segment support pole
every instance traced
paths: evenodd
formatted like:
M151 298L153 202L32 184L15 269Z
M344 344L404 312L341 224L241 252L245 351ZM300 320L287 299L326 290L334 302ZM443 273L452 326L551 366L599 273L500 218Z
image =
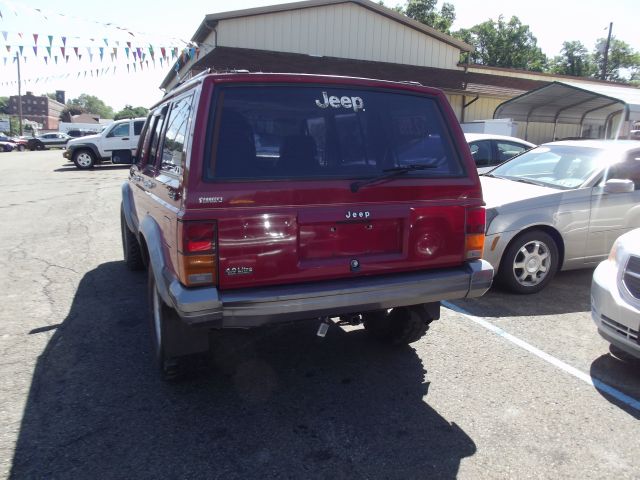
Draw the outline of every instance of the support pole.
M601 74L601 78L602 80L606 80L606 75L608 63L608 55L610 44L612 33L612 22L610 22L608 36L603 57L603 66Z
M22 136L23 134L23 115L22 108L21 85L20 62L19 52L16 52L17 73L18 77L18 106L19 128L19 135Z

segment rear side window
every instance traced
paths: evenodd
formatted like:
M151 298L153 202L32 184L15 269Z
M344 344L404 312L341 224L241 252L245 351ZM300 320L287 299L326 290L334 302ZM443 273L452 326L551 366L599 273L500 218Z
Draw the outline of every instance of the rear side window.
M135 121L134 124L134 135L136 136L140 135L141 132L144 124L144 121Z
M176 101L173 105L168 117L166 131L162 149L161 164L161 170L178 175L181 173L184 162L184 146L187 133L188 124L191 114L192 94Z
M270 86L218 87L209 133L210 144L205 159L205 175L207 179L277 179L300 178L363 178L381 175L385 169L414 165L425 166L429 168L408 172L407 176L432 177L463 176L464 170L450 139L444 120L435 99L430 97L373 90L359 90L331 87Z

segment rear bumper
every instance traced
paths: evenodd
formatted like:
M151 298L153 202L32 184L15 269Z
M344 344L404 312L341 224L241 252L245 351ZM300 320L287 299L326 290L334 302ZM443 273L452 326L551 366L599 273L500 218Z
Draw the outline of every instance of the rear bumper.
M473 260L457 268L371 277L364 277L333 281L229 291L220 291L215 287L199 288L186 288L166 269L163 274L173 306L181 318L188 324L217 328L249 328L274 323L305 319L323 316L333 316L441 301L482 296L490 287L493 276L493 269L489 263L483 260Z

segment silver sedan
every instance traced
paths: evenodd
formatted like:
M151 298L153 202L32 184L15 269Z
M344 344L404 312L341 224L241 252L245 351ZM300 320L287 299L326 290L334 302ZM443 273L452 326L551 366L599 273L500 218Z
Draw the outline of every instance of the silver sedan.
M544 288L558 271L595 266L607 256L615 240L624 233L640 226L640 142L634 141L579 140L547 143L514 158L481 177L484 197L487 204L487 224L484 257L495 267L497 282L516 293L534 293Z

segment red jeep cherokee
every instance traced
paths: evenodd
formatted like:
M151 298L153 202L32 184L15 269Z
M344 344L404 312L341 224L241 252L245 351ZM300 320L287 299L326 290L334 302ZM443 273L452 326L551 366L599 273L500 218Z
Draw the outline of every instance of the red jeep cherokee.
M208 351L210 329L245 328L312 318L346 317L350 322L363 322L366 330L375 337L398 345L418 340L439 315L440 300L481 296L490 286L494 270L481 257L484 239L485 211L477 172L456 118L442 92L416 84L341 77L286 74L235 74L202 74L177 87L152 109L141 135L136 162L122 190L122 237L126 264L133 269L148 267L149 300L157 357L164 377L175 376L185 356Z

